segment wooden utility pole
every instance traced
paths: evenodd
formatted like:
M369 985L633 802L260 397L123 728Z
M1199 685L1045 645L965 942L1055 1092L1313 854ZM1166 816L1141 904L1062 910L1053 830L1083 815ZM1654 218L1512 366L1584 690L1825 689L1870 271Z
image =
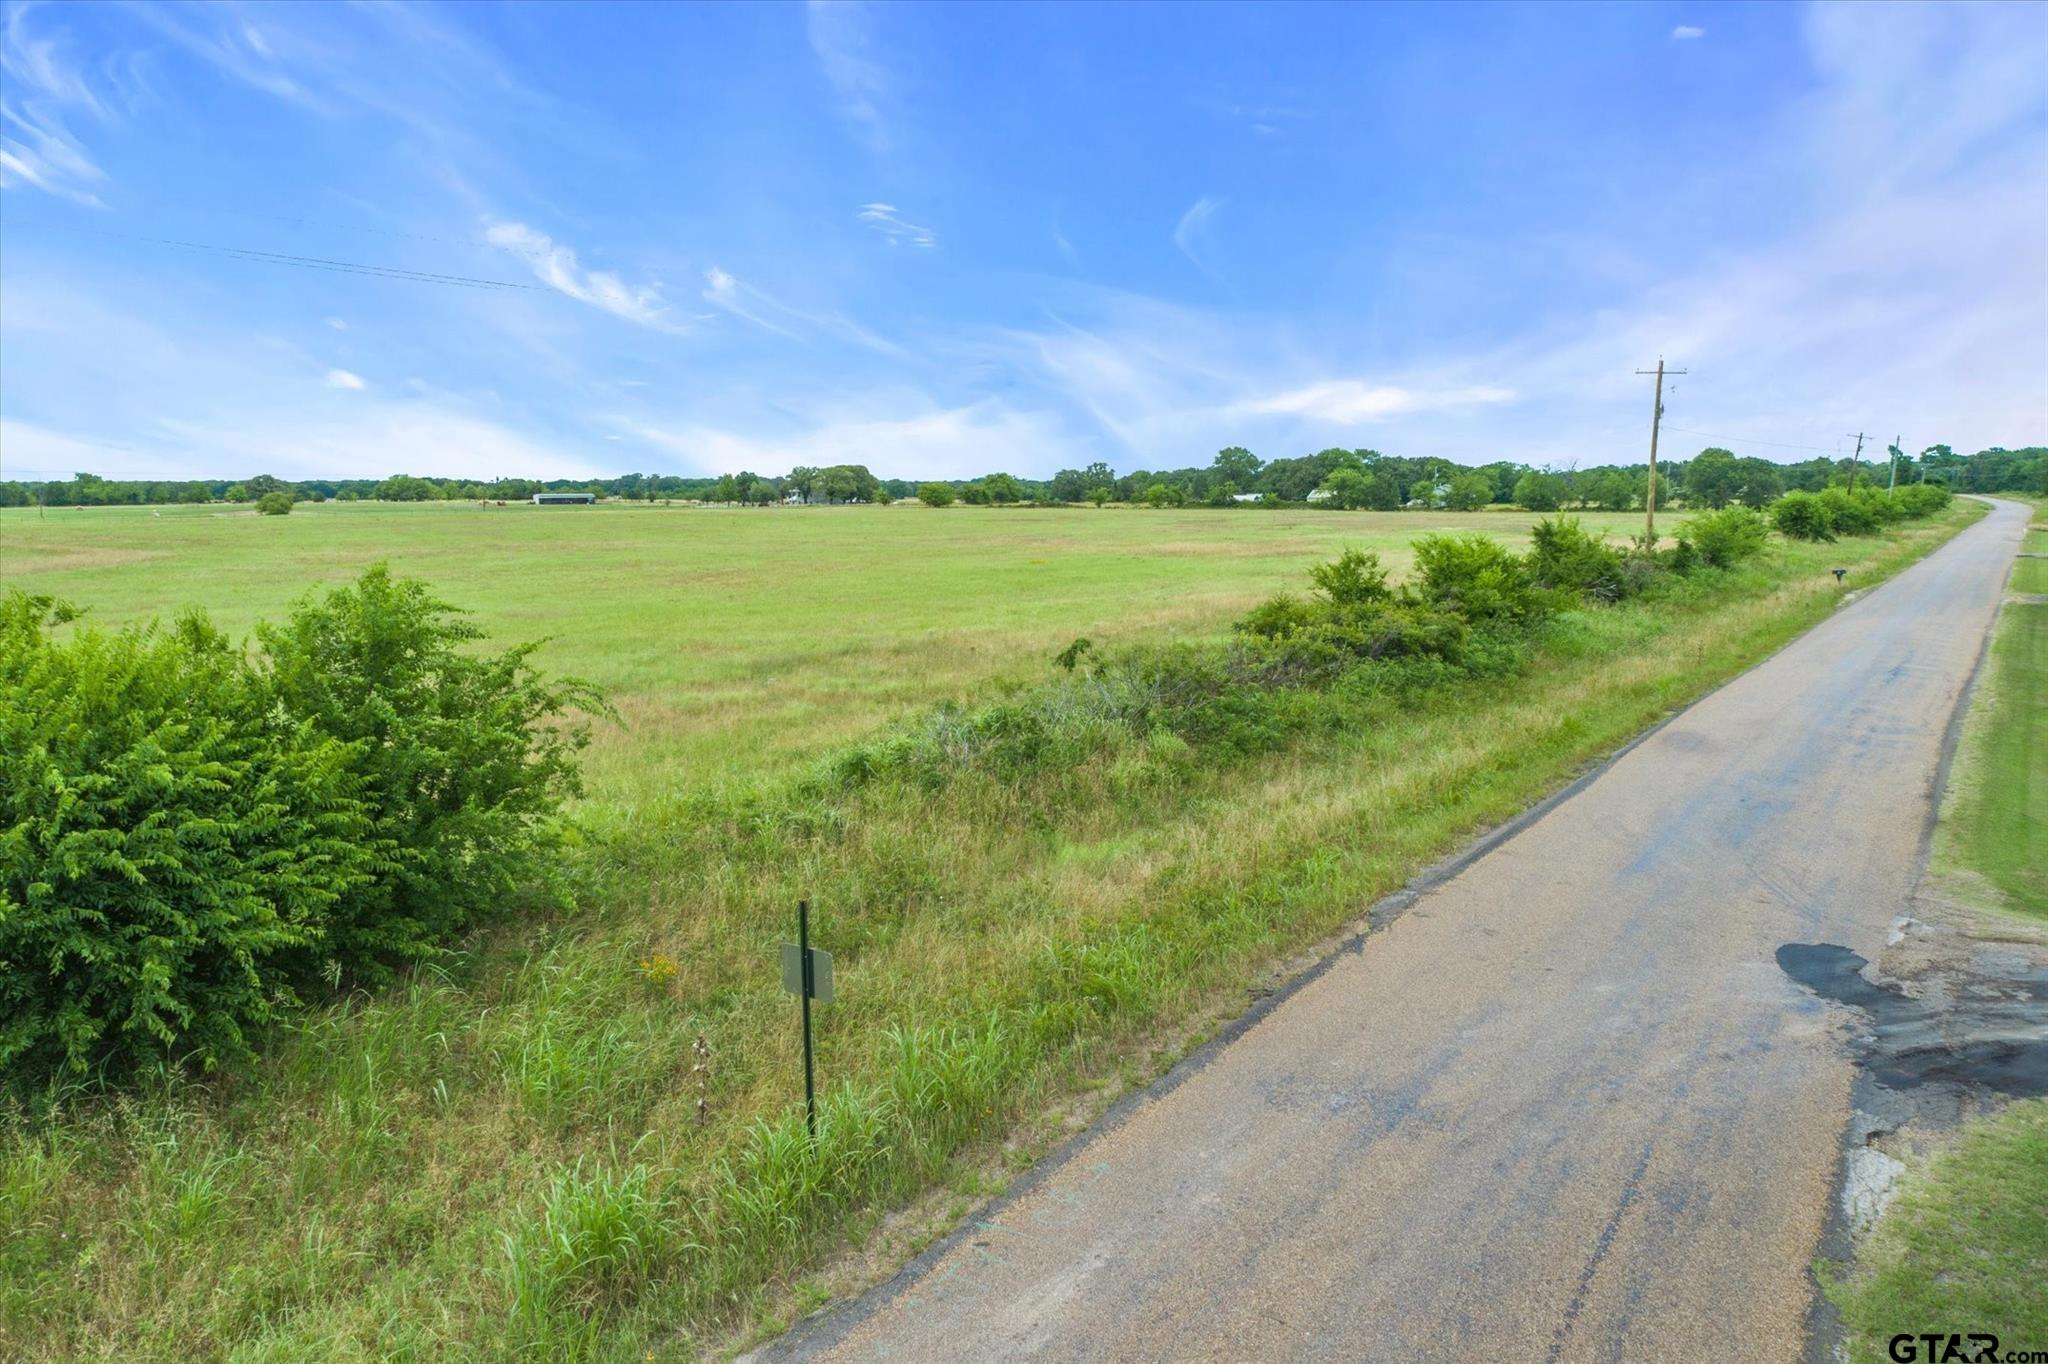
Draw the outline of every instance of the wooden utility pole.
M1648 482L1646 492L1646 519L1645 548L1653 548L1655 544L1654 518L1657 495L1657 456L1659 432L1663 410L1662 397L1662 385L1667 372L1661 355L1655 370L1637 370L1638 375L1654 373L1656 377L1652 433L1650 445ZM1667 371L1673 375L1684 375L1686 370Z
M1889 496L1895 492L1896 484L1896 468L1898 459L1902 452L1899 443L1903 436L1896 436L1888 450L1890 461L1890 473L1887 492Z
M1864 433L1855 433L1856 446L1854 455L1852 457L1852 468L1847 490L1853 492L1858 471L1860 470L1860 452L1861 446L1866 437Z

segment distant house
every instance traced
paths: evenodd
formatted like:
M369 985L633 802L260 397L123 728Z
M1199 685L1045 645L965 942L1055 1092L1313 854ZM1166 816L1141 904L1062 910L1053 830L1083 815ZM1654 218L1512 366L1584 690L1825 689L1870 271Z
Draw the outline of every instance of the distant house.
M1237 503L1256 503L1263 500L1264 494L1259 492L1233 493L1232 500Z
M1318 488L1307 494L1306 501L1313 503L1321 502L1329 499L1333 495L1324 488Z
M540 492L532 495L532 503L537 506L554 505L586 505L594 503L596 499L594 494L586 492Z

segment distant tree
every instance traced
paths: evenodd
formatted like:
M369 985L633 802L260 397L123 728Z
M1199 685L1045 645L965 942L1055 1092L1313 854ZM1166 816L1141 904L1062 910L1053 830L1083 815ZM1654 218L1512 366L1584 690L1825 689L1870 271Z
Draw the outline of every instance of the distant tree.
M737 481L731 474L721 475L710 491L710 501L729 504L741 500Z
M1074 502L1082 500L1086 493L1087 486L1080 470L1064 469L1055 474L1049 485L1049 491L1052 498L1060 502Z
M1144 491L1143 500L1146 505L1154 508L1175 507L1182 505L1185 499L1185 493L1176 485L1160 482L1154 482Z
M1015 477L1006 473L993 473L985 477L981 482L991 502L998 504L1014 503L1023 500L1023 490Z
M1554 474L1533 471L1524 475L1517 481L1514 492L1514 502L1521 508L1532 511L1549 512L1557 510L1563 498L1563 480Z
M372 495L376 500L393 501L417 501L432 500L435 496L435 489L423 478L400 474L382 480L375 485Z
M1736 498L1739 485L1739 475L1736 458L1730 450L1709 446L1688 462L1684 470L1684 481L1688 504L1719 510Z
M969 483L962 488L960 494L961 500L970 505L988 506L992 500L985 482L975 481Z
M1086 499L1099 509L1112 498L1112 490L1107 486L1099 484L1088 489L1086 495Z
M1492 501L1494 490L1494 480L1486 474L1475 471L1454 477L1449 483L1446 496L1446 504L1451 510L1468 511L1483 508Z
M223 495L225 500L232 503L247 503L250 499L250 494L247 488L240 484L229 486Z
M1232 505L1238 490L1236 483L1229 481L1224 481L1213 484L1204 500L1211 507L1228 507Z
M872 504L886 506L895 500L886 488L878 485L869 496Z
M938 508L952 505L956 499L956 493L951 485L940 482L927 482L919 486L916 495L918 500L927 506Z
M263 494L256 502L255 509L260 514L268 516L286 515L292 511L293 499L290 493L280 490L273 490Z
M1117 480L1113 470L1105 462L1097 461L1091 463L1081 471L1084 485L1091 489L1098 486L1113 488Z
M1746 457L1736 461L1736 475L1735 500L1746 506L1761 510L1783 493L1786 485L1779 467L1767 460L1755 457ZM1900 475L1901 481L1905 481L1907 464L1902 460Z
M1582 476L1579 491L1583 503L1602 510L1625 511L1633 505L1635 498L1634 480L1619 469L1605 468L1588 471Z
M1323 481L1320 490L1328 495L1326 505L1340 509L1362 509L1368 505L1372 485L1367 475L1356 467L1341 467L1330 473Z
M1212 464L1212 469L1218 478L1235 484L1239 487L1249 487L1257 477L1263 467L1261 459L1243 447L1232 446L1219 451Z

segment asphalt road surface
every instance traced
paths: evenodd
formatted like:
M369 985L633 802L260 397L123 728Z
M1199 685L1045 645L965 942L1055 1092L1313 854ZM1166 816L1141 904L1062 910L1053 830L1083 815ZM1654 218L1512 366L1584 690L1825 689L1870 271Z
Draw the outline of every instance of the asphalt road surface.
M1981 649L2028 512L2001 502L1983 522L1683 714L1315 976L1228 1044L1188 1065L1070 1149L1058 1163L880 1289L800 1328L765 1354L846 1359L1789 1360L1806 1353L1814 1291L1809 1270L1831 1208L1853 1076L1836 1013L1781 972L1773 952L1787 942L1843 944L1874 960L1920 873L1946 733Z

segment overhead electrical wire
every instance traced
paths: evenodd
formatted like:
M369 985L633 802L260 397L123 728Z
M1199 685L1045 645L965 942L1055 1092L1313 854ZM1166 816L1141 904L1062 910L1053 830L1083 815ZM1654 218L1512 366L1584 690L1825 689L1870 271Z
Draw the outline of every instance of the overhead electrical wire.
M315 257L185 240L141 235L101 229L84 229L102 235L216 254L231 258L419 283L487 290L537 290L539 286L527 283L441 272L424 271L330 258Z

